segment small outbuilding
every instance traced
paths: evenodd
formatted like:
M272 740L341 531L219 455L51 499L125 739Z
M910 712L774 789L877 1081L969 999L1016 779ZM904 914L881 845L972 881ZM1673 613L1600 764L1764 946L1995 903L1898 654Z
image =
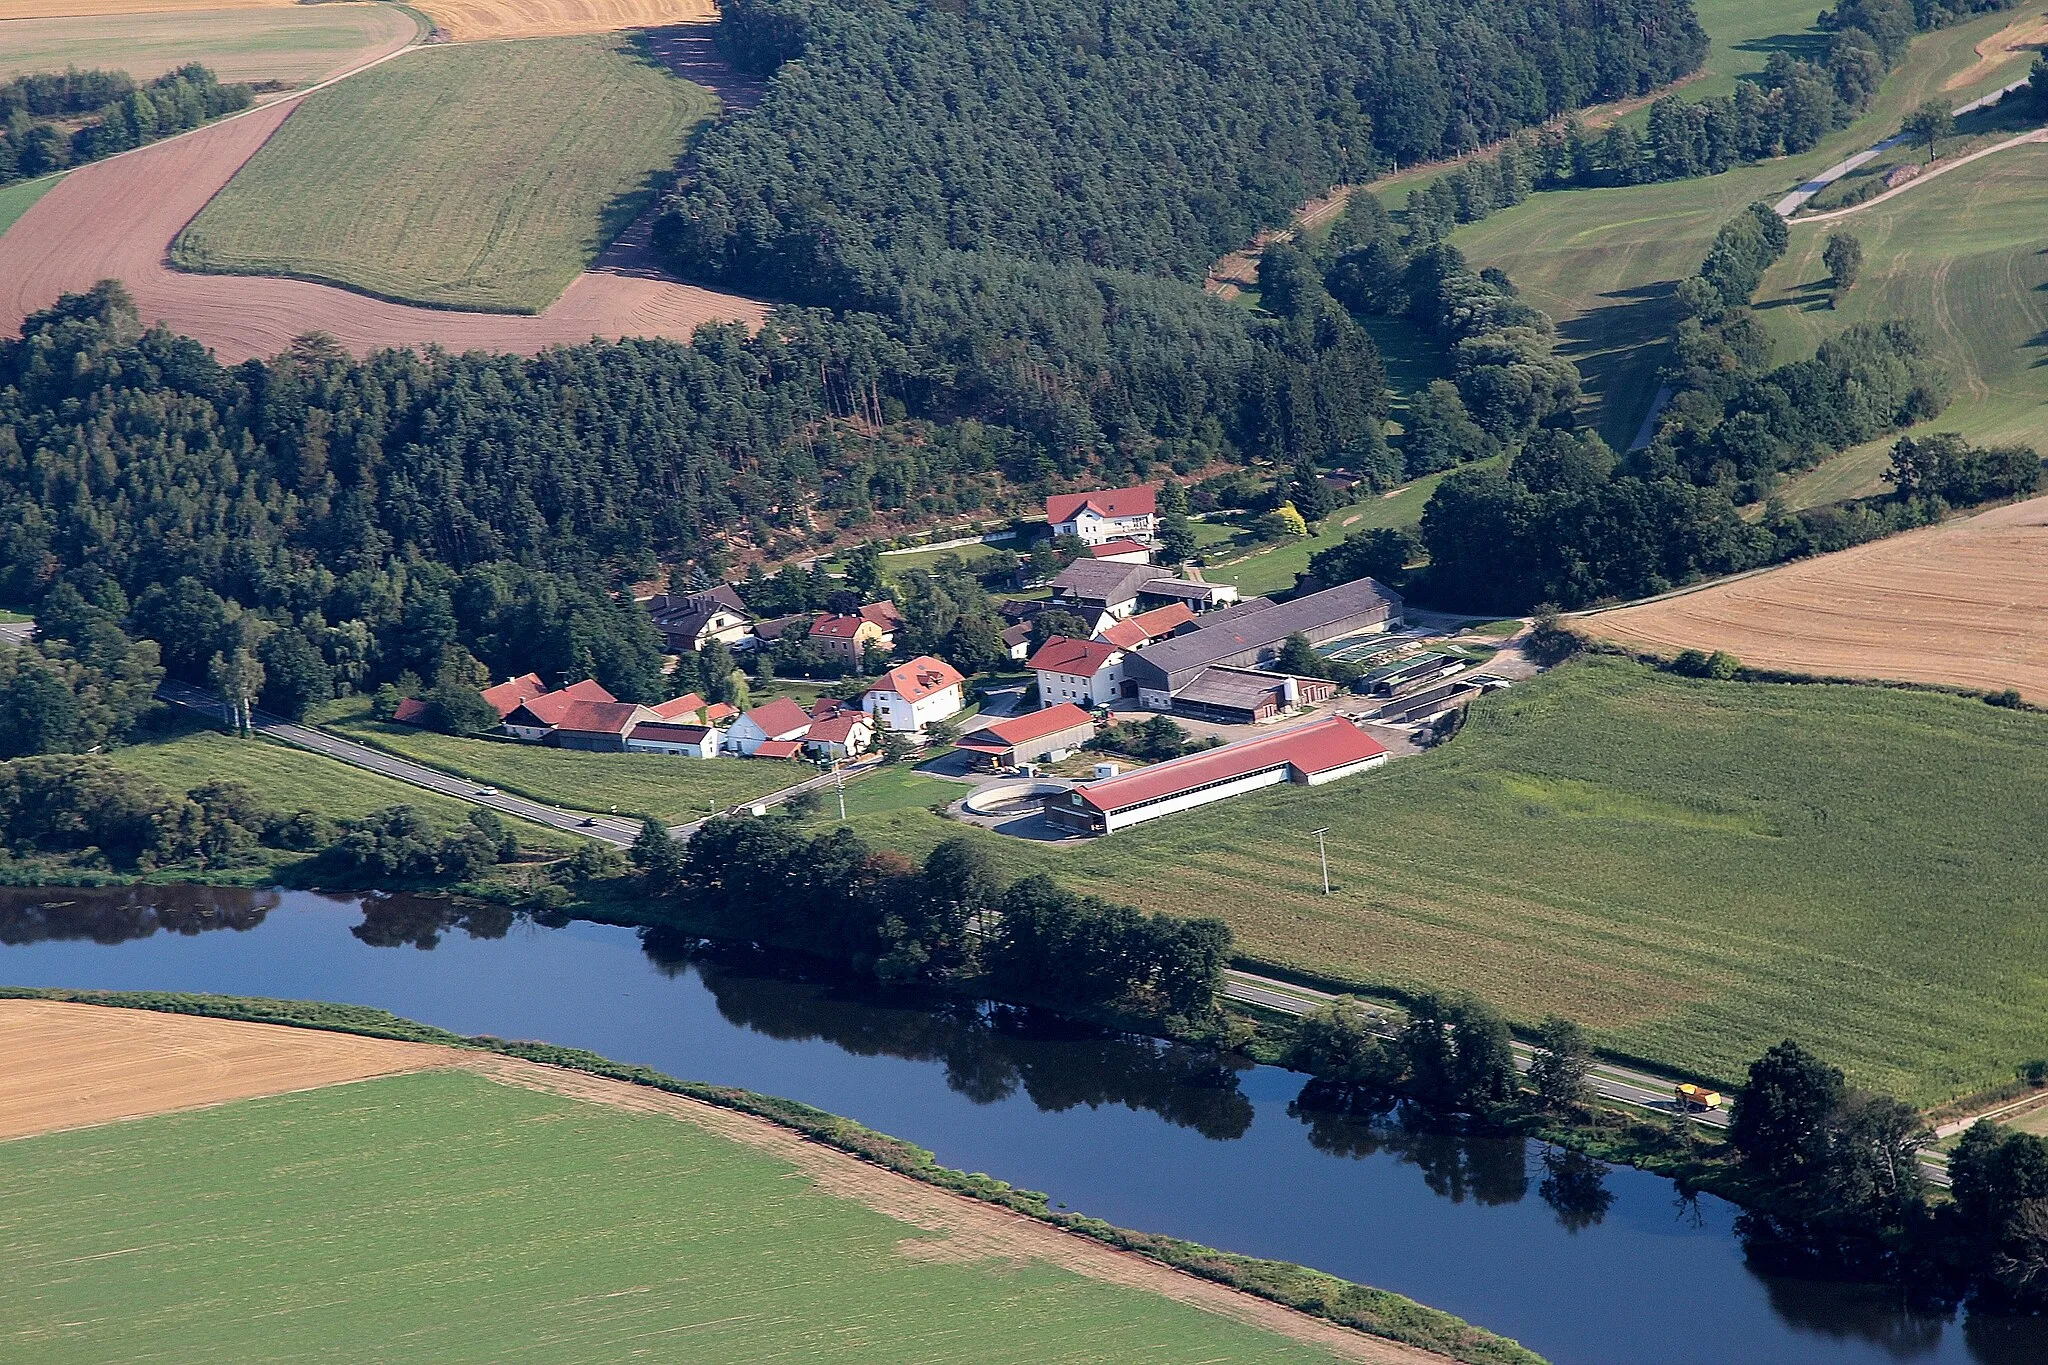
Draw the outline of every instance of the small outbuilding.
M1075 750L1094 737L1097 726L1087 711L1069 701L993 723L962 737L955 746L968 756L971 766L989 771L1054 760L1054 756Z

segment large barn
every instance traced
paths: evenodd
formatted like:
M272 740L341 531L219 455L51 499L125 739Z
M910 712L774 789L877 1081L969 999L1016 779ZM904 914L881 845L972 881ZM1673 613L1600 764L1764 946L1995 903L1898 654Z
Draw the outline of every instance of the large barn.
M1154 643L1130 655L1124 662L1123 677L1134 685L1139 703L1150 710L1175 710L1176 699L1213 668L1254 668L1275 659L1288 636L1299 633L1315 644L1344 636L1398 626L1403 614L1402 597L1370 578L1364 578L1277 605L1258 598L1203 618L1200 628Z
M1046 801L1045 819L1055 827L1072 833L1102 835L1139 823L1284 782L1320 785L1385 763L1388 753L1377 741L1344 717L1334 717L1187 756L1082 786Z

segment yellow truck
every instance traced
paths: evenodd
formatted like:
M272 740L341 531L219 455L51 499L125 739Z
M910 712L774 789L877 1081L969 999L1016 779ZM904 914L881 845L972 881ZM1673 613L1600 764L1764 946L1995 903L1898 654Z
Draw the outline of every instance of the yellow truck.
M1690 1112L1716 1110L1722 1106L1723 1098L1719 1093L1691 1083L1681 1083L1676 1086L1674 1091L1676 1105L1682 1111Z

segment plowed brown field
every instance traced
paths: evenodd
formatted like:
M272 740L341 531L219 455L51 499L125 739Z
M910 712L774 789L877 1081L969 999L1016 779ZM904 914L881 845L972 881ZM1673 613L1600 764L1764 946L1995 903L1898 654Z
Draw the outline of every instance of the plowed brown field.
M1041 1260L1098 1280L1147 1291L1322 1348L1338 1359L1381 1365L1442 1365L1445 1357L1354 1331L1015 1214L885 1170L762 1119L648 1088L487 1053L278 1026L54 1001L0 1000L0 1139L324 1086L383 1074L450 1066L463 1067L496 1081L642 1113L666 1115L782 1158L828 1193L866 1205L914 1228L948 1233L942 1244L915 1250L967 1259Z
M2048 498L2036 498L1941 527L1927 528L1666 600L1594 615L1579 623L1589 633L1632 646L1665 652L1688 648L1728 651L1750 665L1825 675L1944 684L1983 690L2017 689L2031 703L2048 703Z
M145 324L160 322L213 348L228 362L276 354L305 332L325 330L358 355L379 347L442 345L454 351L481 349L531 355L551 345L625 336L656 336L684 340L703 322L738 321L757 326L767 314L759 302L670 281L653 265L642 223L619 240L544 313L528 316L443 311L380 301L332 287L291 279L183 274L165 266L167 245L287 117L298 102L290 99L74 172L36 203L0 240L0 332L15 335L24 316L107 277L122 280L135 299Z
M54 1001L0 1000L0 1140L449 1064L465 1056L452 1050L345 1034Z
M497 38L560 36L711 21L719 16L715 0L423 0L415 6L457 41Z

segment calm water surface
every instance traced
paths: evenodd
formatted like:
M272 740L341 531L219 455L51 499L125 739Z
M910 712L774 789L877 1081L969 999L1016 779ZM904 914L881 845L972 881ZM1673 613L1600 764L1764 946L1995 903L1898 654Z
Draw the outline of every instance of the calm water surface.
M1732 1228L1737 1209L1709 1195L1687 1200L1664 1178L1547 1153L1538 1144L1415 1133L1399 1124L1296 1112L1303 1078L1276 1068L1223 1066L1192 1050L1097 1034L1023 1011L895 1008L762 971L648 952L634 931L581 923L551 929L485 909L461 920L445 903L415 898L147 888L109 892L0 890L0 982L22 985L198 991L337 1001L373 1006L459 1032L548 1040L687 1077L796 1098L921 1144L954 1167L987 1172L1118 1223L1304 1264L1404 1293L1520 1340L1562 1365L1735 1365L1739 1362L2048 1362L2044 1324L1914 1312L1893 1291L1762 1277L1747 1267Z

